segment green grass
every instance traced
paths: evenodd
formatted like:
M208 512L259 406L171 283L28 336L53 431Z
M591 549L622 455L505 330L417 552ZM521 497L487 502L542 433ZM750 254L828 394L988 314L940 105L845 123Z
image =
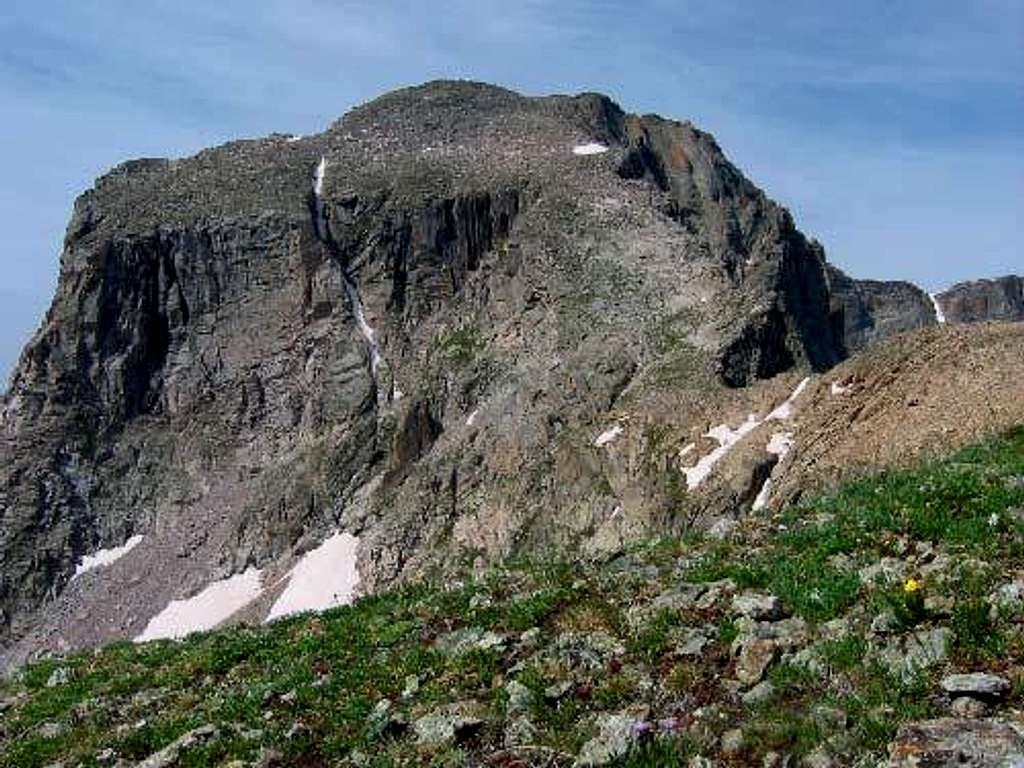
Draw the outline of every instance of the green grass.
M901 722L940 712L934 694L938 669L904 680L873 660L866 624L883 609L903 608L897 632L944 624L956 635L949 664L966 669L1018 670L1010 700L1017 707L1024 699L1024 639L1007 618L992 619L986 597L1005 574L1024 568L1024 529L1011 510L1024 508L1024 487L1010 479L1024 477L1024 428L909 470L874 474L783 514L784 531L718 543L694 533L633 548L629 555L602 568L557 562L518 562L462 586L409 585L321 615L295 617L264 627L242 627L194 635L180 642L118 643L100 651L40 661L0 687L0 768L41 768L58 760L90 767L108 747L128 761L141 760L201 723L218 725L221 737L182 755L181 766L223 765L235 760L254 761L265 746L282 751L284 766L342 764L357 749L375 766L462 765L502 746L507 681L515 679L533 691L529 717L536 729L537 755L574 755L592 735L592 716L643 704L654 719L679 712L671 707L723 703L731 727L743 727L750 756L772 749L802 756L835 735L833 725L806 716L818 706L845 713L850 750L882 754ZM630 609L682 581L724 580L778 594L789 611L815 626L859 607L847 636L814 645L827 673L822 676L780 661L767 672L777 691L765 706L740 707L723 693L722 677L731 674L729 649L742 627L726 605L654 613L633 628ZM942 582L922 578L921 597L956 598L943 614L908 604L900 585L861 585L856 569L902 549L923 542L967 563ZM445 704L472 700L482 708L487 725L472 742L431 751L370 721L370 714L383 698L409 722ZM661 733L645 739L617 766L684 765L699 748L684 738ZM626 648L588 669L576 667L554 641L565 632L575 637L601 632ZM465 629L500 633L504 647L449 654L438 640ZM677 640L684 627L717 627L717 638L699 659L675 656ZM46 686L59 667L71 671L66 685ZM545 688L569 681L563 696L545 699ZM410 675L420 682L415 696L401 698ZM534 645L518 645L525 630L536 630ZM44 724L59 725L57 735L40 732Z

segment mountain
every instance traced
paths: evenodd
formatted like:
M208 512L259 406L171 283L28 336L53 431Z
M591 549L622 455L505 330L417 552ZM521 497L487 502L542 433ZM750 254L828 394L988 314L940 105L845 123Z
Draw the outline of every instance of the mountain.
M995 279L959 283L936 296L936 300L941 308L945 319L950 322L978 322L994 320L1005 321L1024 321L1024 280L1019 276L1010 275Z
M774 503L770 486L784 487L801 406L832 385L823 375L868 341L934 321L917 290L903 287L891 297L828 267L822 247L799 233L788 211L770 200L731 164L711 136L686 123L629 114L600 94L531 98L475 82L436 82L392 93L350 112L319 135L238 141L183 159L140 159L116 167L77 200L64 242L57 293L42 325L21 356L0 414L0 659L12 663L39 649L91 646L116 639L168 636L229 621L256 621L348 601L401 581L459 575L517 556L611 557L635 540L718 524ZM950 445L992 427L971 422ZM1024 420L1012 401L1002 418ZM952 417L935 408L939 432ZM999 342L1004 358L1021 347ZM938 345L960 342L945 332Z

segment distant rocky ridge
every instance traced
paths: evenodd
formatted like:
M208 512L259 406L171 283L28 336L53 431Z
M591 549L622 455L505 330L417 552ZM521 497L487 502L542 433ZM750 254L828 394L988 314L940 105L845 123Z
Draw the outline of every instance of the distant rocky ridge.
M935 320L916 289L868 287L827 267L822 246L803 237L789 216L730 164L711 136L685 123L627 114L600 94L530 98L480 83L439 82L386 95L349 113L320 135L234 142L182 160L140 159L115 168L77 200L64 243L57 293L42 326L24 351L0 411L0 659L17 659L37 648L79 646L142 635L160 613L211 592L247 597L222 618L263 620L325 539L350 536L360 591L371 592L398 580L474 569L511 556L556 551L603 558L632 541L749 511L779 462L806 375L829 370L864 343ZM113 563L73 578L84 558L119 548L138 541Z
M970 323L990 321L1024 321L1024 282L1020 277L1010 276L959 283L944 291L931 295L909 282L853 279L832 264L827 266L834 321L838 332L842 334L847 351L853 353L882 338L940 323Z
M941 308L947 322L1018 321L1024 321L1024 277L1009 275L999 278L973 281L959 283L937 295L936 300Z

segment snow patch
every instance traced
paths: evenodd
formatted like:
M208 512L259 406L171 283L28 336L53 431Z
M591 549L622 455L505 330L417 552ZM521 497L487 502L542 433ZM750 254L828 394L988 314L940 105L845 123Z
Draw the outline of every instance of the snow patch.
M769 500L772 482L770 477L765 480L765 481L762 487L754 501L752 507L752 511L759 511L763 509L767 506Z
M586 156L602 154L608 151L608 146L597 142L592 142L584 144L578 145L573 148L573 154L579 156Z
M795 402L807 387L810 381L810 377L805 377L799 384L787 400L770 413L764 421L777 420L788 420L793 414Z
M755 414L750 414L745 422L735 430L724 424L712 428L705 434L718 442L719 446L710 453L700 458L695 466L681 469L686 476L688 489L692 490L696 488L707 478L715 464L725 457L740 440L763 423L774 420L783 421L792 417L795 402L806 388L810 381L810 377L806 377L799 384L786 401L777 407L762 420ZM776 434L771 439L776 441Z
M474 409L469 415L466 420L466 425L472 427L474 425L479 414L479 409Z
M830 391L833 396L840 396L848 394L852 391L853 387L849 385L848 386L844 386L835 381L832 382Z
M623 427L617 424L599 435L594 442L594 447L602 447L617 439L624 431Z
M705 434L719 442L719 446L710 453L700 458L695 466L690 468L682 468L686 476L688 489L692 490L698 487L710 473L715 464L727 455L742 438L762 423L755 414L751 414L746 421L735 430L724 424L712 428Z
M946 324L946 318L935 293L928 293L929 297L933 306L935 313L937 322L940 324Z
M266 622L306 611L320 611L352 603L359 580L359 575L356 564L358 538L347 533L339 532L325 540L320 546L306 554L290 572L288 585L272 607L267 617Z
M316 169L314 177L313 190L315 195L319 198L323 193L323 187L326 174L327 164L326 156L322 156Z
M696 446L693 442L683 447L679 452L678 456L682 459L695 450Z
M345 281L346 291L350 300L354 319L360 332L367 344L370 355L371 376L376 380L381 357L373 328L367 322L355 282L346 276Z
M127 554L144 540L142 535L136 535L129 538L122 546L106 549L101 549L90 555L83 556L82 560L77 566L72 580L87 572L100 567L108 566Z
M786 456L794 444L793 433L789 432L777 432L772 435L766 447L768 453L778 456L780 459Z
M179 639L193 632L212 629L258 597L261 592L261 571L253 567L244 572L210 584L198 594L188 599L171 601L158 615L152 618L142 633L135 638L135 642L144 642L160 639Z
M294 143L299 141L306 137L303 135L296 135L294 134L287 137L286 141L289 143Z

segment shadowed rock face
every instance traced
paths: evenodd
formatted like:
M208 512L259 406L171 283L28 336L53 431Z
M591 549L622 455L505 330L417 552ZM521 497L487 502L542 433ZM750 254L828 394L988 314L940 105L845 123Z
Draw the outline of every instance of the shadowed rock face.
M823 249L800 235L787 211L769 200L728 162L712 138L685 123L625 114L607 98L592 94L531 99L488 85L442 82L397 92L352 111L322 134L297 140L279 136L229 144L183 160L141 160L117 167L77 200L64 243L57 295L13 376L0 419L0 642L14 656L37 647L87 644L137 634L166 603L251 566L273 570L339 527L359 537L362 589L550 548L592 554L613 550L630 538L679 528L679 475L657 425L669 412L680 429L702 433L735 389L799 366L823 370L843 358L843 336L832 327ZM114 565L69 584L77 560L98 548L119 545L135 533L145 540ZM621 420L626 436L599 448L593 438ZM600 142L608 151L580 156L572 148ZM708 496L709 509L730 500Z
M935 310L927 293L911 283L899 281L879 281L853 279L831 264L827 268L831 298L831 312L836 332L841 334L847 351L853 353L872 343L893 335L936 324Z
M943 311L948 322L1016 321L1024 321L1024 277L1009 275L1001 278L960 283L937 295L936 299Z

